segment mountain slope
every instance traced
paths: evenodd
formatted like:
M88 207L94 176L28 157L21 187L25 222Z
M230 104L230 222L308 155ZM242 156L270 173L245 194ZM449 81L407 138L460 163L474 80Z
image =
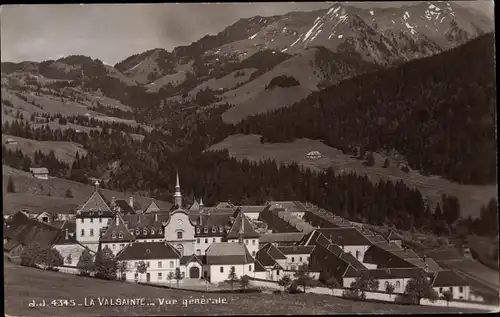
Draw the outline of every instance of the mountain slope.
M373 151L382 150L395 150L405 157L412 168L460 182L479 184L491 183L496 181L495 108L494 47L494 35L488 34L457 48L435 56L410 62L394 68L353 78L314 94L290 108L281 109L271 114L252 117L236 126L236 132L245 132L250 128L253 133L262 134L267 141L284 142L303 137L321 139L328 145L353 153L357 146Z

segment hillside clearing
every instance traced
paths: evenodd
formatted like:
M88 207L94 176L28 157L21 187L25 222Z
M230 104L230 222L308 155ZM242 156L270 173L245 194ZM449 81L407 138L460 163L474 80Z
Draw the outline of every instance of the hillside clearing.
M90 196L94 190L93 186L88 185L64 179L56 178L51 178L47 180L42 180L31 177L29 173L3 165L3 210L4 214L12 214L22 208L26 208L33 212L71 210L85 202ZM131 196L139 203L140 207L145 208L151 203L151 198L141 196L125 192L126 193L105 189L100 189L109 200L113 197L117 199L127 199ZM15 187L16 193L6 193L6 188L9 177L12 177ZM170 209L172 203L155 200L159 207L165 210ZM66 198L65 194L68 189L72 192L73 198ZM48 196L49 192L51 196Z
M273 314L297 314L301 315L343 313L387 313L414 312L459 312L459 309L423 306L407 306L388 304L350 301L325 295L301 294L284 296L267 294L222 295L198 293L157 288L127 283L100 280L18 266L11 263L4 256L5 296L5 310L6 314L18 316L84 316L165 315L227 315L242 314L246 315ZM110 299L125 298L145 298L146 302L154 305L142 306L99 306L98 297ZM41 307L29 308L28 304L33 301L41 302L43 300L50 303L53 299L68 299L75 300L77 307ZM201 304L182 305L182 299L203 298L224 298L227 304ZM179 304L165 305L159 305L159 299L177 300ZM86 298L88 303L91 298L97 302L95 306L83 306Z
M53 150L56 158L60 161L71 165L75 159L77 152L80 156L84 156L88 153L80 144L63 141L38 141L30 139L27 139L15 136L2 134L2 143L5 144L7 139L13 139L18 144L6 145L7 148L13 150L18 149L22 151L24 155L34 156L35 151L40 151L45 154L49 154L51 150Z
M372 182L377 182L381 180L402 181L409 186L420 190L423 196L428 199L432 207L441 200L442 194L453 195L460 199L461 215L475 218L479 216L480 207L485 204L492 198L497 196L496 186L464 185L452 182L437 176L424 176L415 171L403 172L392 161L389 168L383 168L384 158L379 155L375 155L375 165L371 167L364 166L363 162L348 155L337 149L328 146L317 140L299 139L289 143L260 143L260 135L247 135L237 134L229 137L217 144L212 146L207 150L214 150L227 149L232 157L239 159L247 159L253 161L257 161L270 158L279 163L289 163L296 162L303 166L317 170L323 170L329 167L340 173L346 173L353 172L360 175L367 175ZM315 150L322 154L323 158L314 161L306 159L304 155Z

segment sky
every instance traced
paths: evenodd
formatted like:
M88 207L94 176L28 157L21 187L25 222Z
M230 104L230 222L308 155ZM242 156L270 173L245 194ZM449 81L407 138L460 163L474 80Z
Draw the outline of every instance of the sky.
M40 61L58 58L69 55L84 55L99 59L113 65L131 55L155 48L163 48L170 51L177 46L190 44L208 34L216 34L239 19L258 15L267 16L282 14L293 11L309 11L328 8L333 2L302 2L282 3L233 3L205 4L201 3L163 4L94 4L22 5L2 5L0 13L1 48L1 61ZM479 0L477 1L457 1L460 5L474 8L493 18L493 0ZM398 6L412 2L354 2L346 4L363 8Z

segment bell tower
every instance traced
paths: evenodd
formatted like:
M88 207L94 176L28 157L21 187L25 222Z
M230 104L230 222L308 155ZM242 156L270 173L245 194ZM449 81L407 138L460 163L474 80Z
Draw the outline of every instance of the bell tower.
M182 208L182 197L180 189L180 185L178 171L176 177L176 182L174 198L174 204L177 205L177 208Z

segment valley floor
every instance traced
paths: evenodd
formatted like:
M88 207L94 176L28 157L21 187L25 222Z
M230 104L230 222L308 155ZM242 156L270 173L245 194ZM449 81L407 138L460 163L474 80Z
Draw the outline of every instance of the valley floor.
M5 313L11 316L87 316L168 315L227 315L288 314L301 315L343 313L410 313L457 312L461 310L451 308L423 306L408 306L389 304L351 301L326 295L304 294L289 295L259 294L231 295L223 294L219 295L198 293L157 288L128 283L100 280L61 273L40 270L18 266L10 262L4 256L5 296ZM29 303L33 301L41 302L43 299L47 302L57 299L74 299L76 303L84 304L85 298L89 304L91 298L95 300L96 305L89 307L82 306L70 307L41 307L29 308ZM147 302L156 305L140 306L99 306L98 297L111 299L144 297ZM226 298L227 304L194 304L183 307L182 299L210 298ZM159 305L159 299L176 300L181 304L167 305Z

